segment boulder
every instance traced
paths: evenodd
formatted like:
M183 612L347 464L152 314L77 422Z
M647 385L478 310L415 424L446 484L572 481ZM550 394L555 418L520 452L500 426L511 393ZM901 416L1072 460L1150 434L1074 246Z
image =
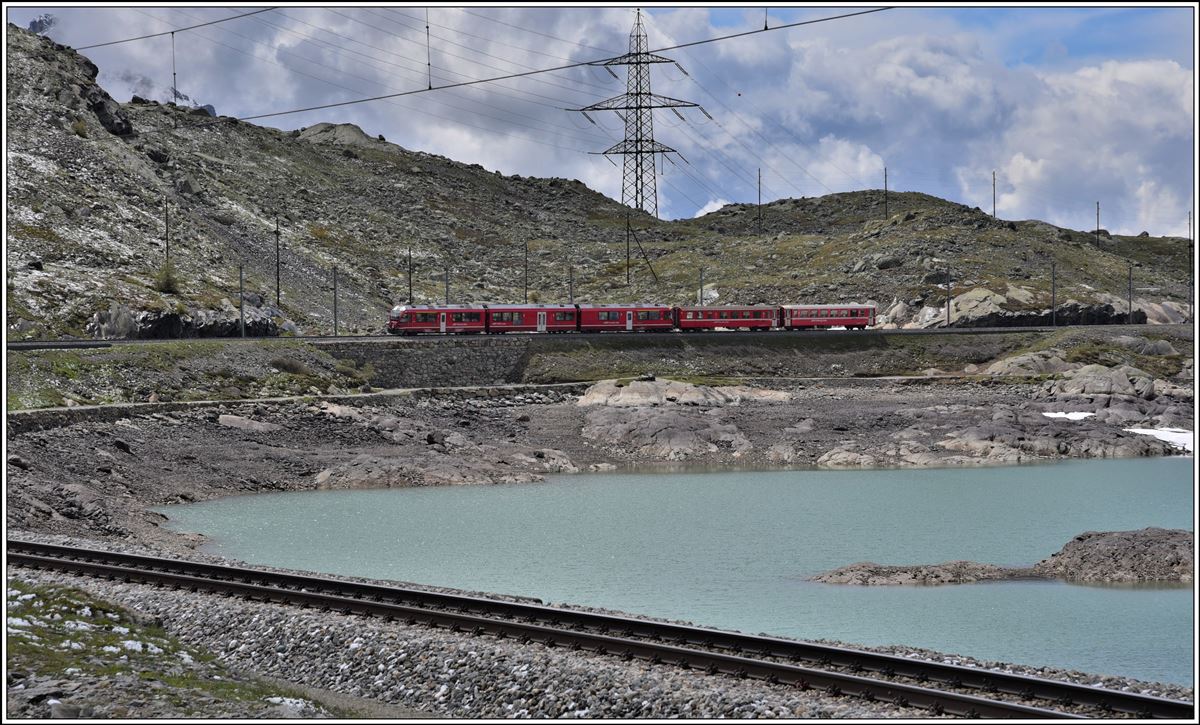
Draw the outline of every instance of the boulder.
M737 457L752 447L750 442L732 423L725 423L717 416L697 410L675 406L653 407L627 407L597 406L587 414L582 432L584 438L618 446L622 449L642 456L667 460L681 460L691 457L727 450Z
M240 416L228 414L221 414L218 418L218 423L223 426L249 431L258 432L270 432L283 429L281 425L261 421L257 421Z
M668 404L708 406L736 405L744 401L758 401L787 402L791 397L789 393L782 391L765 390L741 386L727 386L713 387L666 380L634 380L623 386L614 380L605 380L590 386L575 404L581 407L600 405L626 407Z
M1050 350L1022 354L1003 359L993 363L986 368L985 373L989 375L1035 375L1058 374L1082 367L1077 363L1068 363L1061 358L1057 350Z

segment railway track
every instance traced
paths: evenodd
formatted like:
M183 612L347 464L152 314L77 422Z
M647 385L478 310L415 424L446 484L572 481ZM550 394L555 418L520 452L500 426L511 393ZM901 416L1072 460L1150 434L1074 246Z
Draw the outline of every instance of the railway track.
M890 335L915 336L952 334L957 335L973 335L1030 332L1051 332L1065 327L983 327L870 330L806 330L801 332L776 330L762 331L691 331L638 332L614 331L595 333L564 333L569 336L580 336L585 339L599 335L604 337L635 336L639 338L684 335L689 339L710 337L721 338L732 336L743 339L750 337L765 335L773 338L782 335L810 338L814 337L841 336L870 338ZM7 342L7 349L12 351L50 349L104 348L137 345L148 345L185 341L224 342L230 343L250 341L299 340L314 342L371 342L412 340L467 339L494 338L496 335L466 335L433 333L409 337L390 335L341 336L321 335L286 337L243 337L183 338L132 340L125 339L105 340L34 340ZM547 337L546 333L534 332L503 333L502 337ZM562 340L563 335L551 335L551 339Z
M8 540L8 564L60 570L85 575L201 591L450 629L455 631L647 661L801 688L925 709L932 713L970 717L1012 717L1035 719L1123 716L1191 720L1196 712L1192 703L1071 683L804 642L523 603L105 551Z

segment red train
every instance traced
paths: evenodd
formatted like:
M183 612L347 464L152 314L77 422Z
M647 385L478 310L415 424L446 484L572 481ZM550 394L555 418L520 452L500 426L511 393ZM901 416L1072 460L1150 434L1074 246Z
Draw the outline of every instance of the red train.
M708 306L675 306L643 304L568 305L564 304L477 304L467 305L395 306L389 314L387 328L389 333L407 335L423 333L490 334L518 332L689 331L708 329L864 329L875 324L876 307L864 304L801 305L764 306L750 305Z

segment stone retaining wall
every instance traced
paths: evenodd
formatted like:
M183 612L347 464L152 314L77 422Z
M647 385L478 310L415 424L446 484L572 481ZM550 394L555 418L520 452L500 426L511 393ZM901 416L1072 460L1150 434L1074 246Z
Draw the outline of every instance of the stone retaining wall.
M371 386L389 388L506 384L520 382L530 342L529 337L432 337L363 341L345 340L315 342L314 346L339 359L352 361L360 368L369 363L373 370L370 381Z

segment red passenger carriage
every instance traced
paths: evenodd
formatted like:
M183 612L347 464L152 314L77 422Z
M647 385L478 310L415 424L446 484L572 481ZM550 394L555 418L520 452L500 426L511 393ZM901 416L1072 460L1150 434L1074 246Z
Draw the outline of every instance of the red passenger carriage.
M875 324L876 307L870 305L850 304L837 304L833 305L785 305L781 307L782 327L794 329L827 329L835 327L843 327L847 329L862 329Z
M580 320L579 330L583 332L612 331L647 331L654 330L669 331L674 328L672 308L665 305L631 305L611 304L609 305L578 305Z
M735 329L769 329L779 325L779 308L755 306L690 306L686 307L675 307L673 311L675 325L679 330L714 329L718 328Z
M577 330L577 310L575 305L556 304L494 305L488 304L485 315L487 330L490 334L517 331L564 332Z
M420 305L418 306L395 306L389 314L388 332L392 334L444 333L481 333L485 331L484 315L486 308L482 305L448 305L434 306Z

